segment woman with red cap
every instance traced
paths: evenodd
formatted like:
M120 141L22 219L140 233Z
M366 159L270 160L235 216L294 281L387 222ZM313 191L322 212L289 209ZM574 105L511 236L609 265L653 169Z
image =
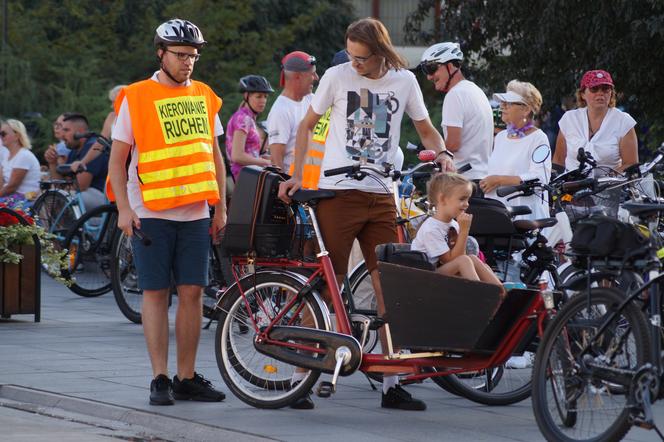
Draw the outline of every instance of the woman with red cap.
M584 74L576 94L578 109L567 111L559 122L560 131L557 139L555 153L553 157L553 169L560 172L578 167L577 155L580 147L591 154L601 168L610 168L617 171L621 171L638 162L637 138L634 128L636 121L628 114L616 108L616 94L611 75L603 70L591 70Z

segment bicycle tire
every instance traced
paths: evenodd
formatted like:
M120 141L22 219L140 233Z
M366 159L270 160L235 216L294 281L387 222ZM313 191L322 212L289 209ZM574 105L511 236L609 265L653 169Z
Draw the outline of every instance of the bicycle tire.
M592 338L604 317L624 301L624 293L612 288L592 288L590 299L586 296L575 296L566 303L547 327L538 350L533 373L533 389L532 406L538 426L544 437L550 441L595 441L620 440L631 428L628 389L620 388L621 394L612 393L613 384L604 381L598 376L586 375L572 369L578 362L574 352L580 350ZM648 325L645 317L636 303L629 303L617 316L597 342L593 352L602 358L594 361L607 361L618 368L634 370L651 360ZM592 425L602 426L602 428L586 428ZM593 406L606 406L596 410Z
M58 190L48 190L36 199L30 211L36 219L36 222L48 232L52 233L64 240L66 234L69 229L76 221L80 216L80 214L72 205L68 205L70 198L64 191Z
M142 302L142 291L138 285L138 279L135 267L131 242L130 238L118 229L111 250L111 282L113 294L119 309L124 316L132 322L138 324L142 324L142 316L141 312Z
M72 282L70 290L80 296L87 297L98 297L112 290L110 267L111 248L117 228L117 210L115 205L108 204L97 207L81 216L70 229L62 244L63 249L67 250L69 266L61 271L62 277Z
M225 382L231 391L242 401L257 408L274 409L290 405L308 393L320 376L320 371L309 370L301 381L294 387L291 386L291 376L296 367L259 353L254 346L254 339L258 328L267 325L272 319L269 315L275 313L293 297L298 296L304 286L304 282L292 275L271 271L259 272L243 277L239 282L245 294L244 298L236 284L223 295L215 337L215 351L218 367ZM299 298L299 302L290 310L299 315L306 308L311 315L314 328L326 329L324 314L314 294L310 292ZM290 325L296 325L299 317L289 317L288 312L285 317Z

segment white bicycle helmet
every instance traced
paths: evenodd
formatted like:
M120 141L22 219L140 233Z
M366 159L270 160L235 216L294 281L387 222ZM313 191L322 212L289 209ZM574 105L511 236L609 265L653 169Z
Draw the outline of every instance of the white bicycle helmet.
M461 61L463 60L463 54L458 43L446 42L435 44L427 49L423 54L421 58L421 63L431 63L431 62L443 64L456 60Z
M154 40L155 47L161 45L168 46L175 45L195 47L200 49L206 42L203 37L202 33L198 27L190 21L176 18L163 22L156 30Z

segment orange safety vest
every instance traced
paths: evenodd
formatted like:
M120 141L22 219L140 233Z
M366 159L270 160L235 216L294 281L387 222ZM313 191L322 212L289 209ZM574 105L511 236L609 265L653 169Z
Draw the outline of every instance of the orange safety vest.
M138 157L137 173L144 204L148 209L158 211L206 200L211 206L220 200L213 154L214 118L221 108L222 101L207 85L193 80L189 86L181 88L171 88L148 79L133 84L123 89L117 97L115 104L118 108L125 96L128 102Z
M325 150L325 143L329 130L331 107L321 117L313 130L313 135L304 163L302 181L302 187L307 189L318 190L318 183ZM293 176L294 170L294 164L291 164L289 174Z

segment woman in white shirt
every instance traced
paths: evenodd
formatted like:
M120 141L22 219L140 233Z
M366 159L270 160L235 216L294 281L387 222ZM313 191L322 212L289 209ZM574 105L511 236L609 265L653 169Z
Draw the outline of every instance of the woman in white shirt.
M543 192L534 195L508 200L497 196L495 191L499 187L504 186L517 185L527 180L538 179L543 183L548 183L551 169L551 159L549 143L546 134L534 125L534 118L541 108L542 100L540 92L530 83L513 80L507 84L507 92L494 94L494 99L500 103L501 118L507 125L507 129L500 132L495 136L493 151L489 159L488 176L480 181L480 186L487 197L500 200L507 205L528 205L532 211L527 219L549 218L548 196Z
M616 94L611 76L608 72L601 70L593 70L585 73L576 94L578 109L567 111L559 122L560 131L557 139L553 163L554 170L560 172L578 167L577 155L580 147L590 153L600 166L622 172L625 168L638 163L638 152L637 139L634 127L636 122L630 115L616 108Z
M3 122L0 126L0 135L8 152L7 156L2 160L2 181L0 189L0 201L12 207L19 207L24 205L26 199L33 199L39 191L39 183L41 175L39 162L35 156L30 150L31 146L24 124L17 120L10 119Z

